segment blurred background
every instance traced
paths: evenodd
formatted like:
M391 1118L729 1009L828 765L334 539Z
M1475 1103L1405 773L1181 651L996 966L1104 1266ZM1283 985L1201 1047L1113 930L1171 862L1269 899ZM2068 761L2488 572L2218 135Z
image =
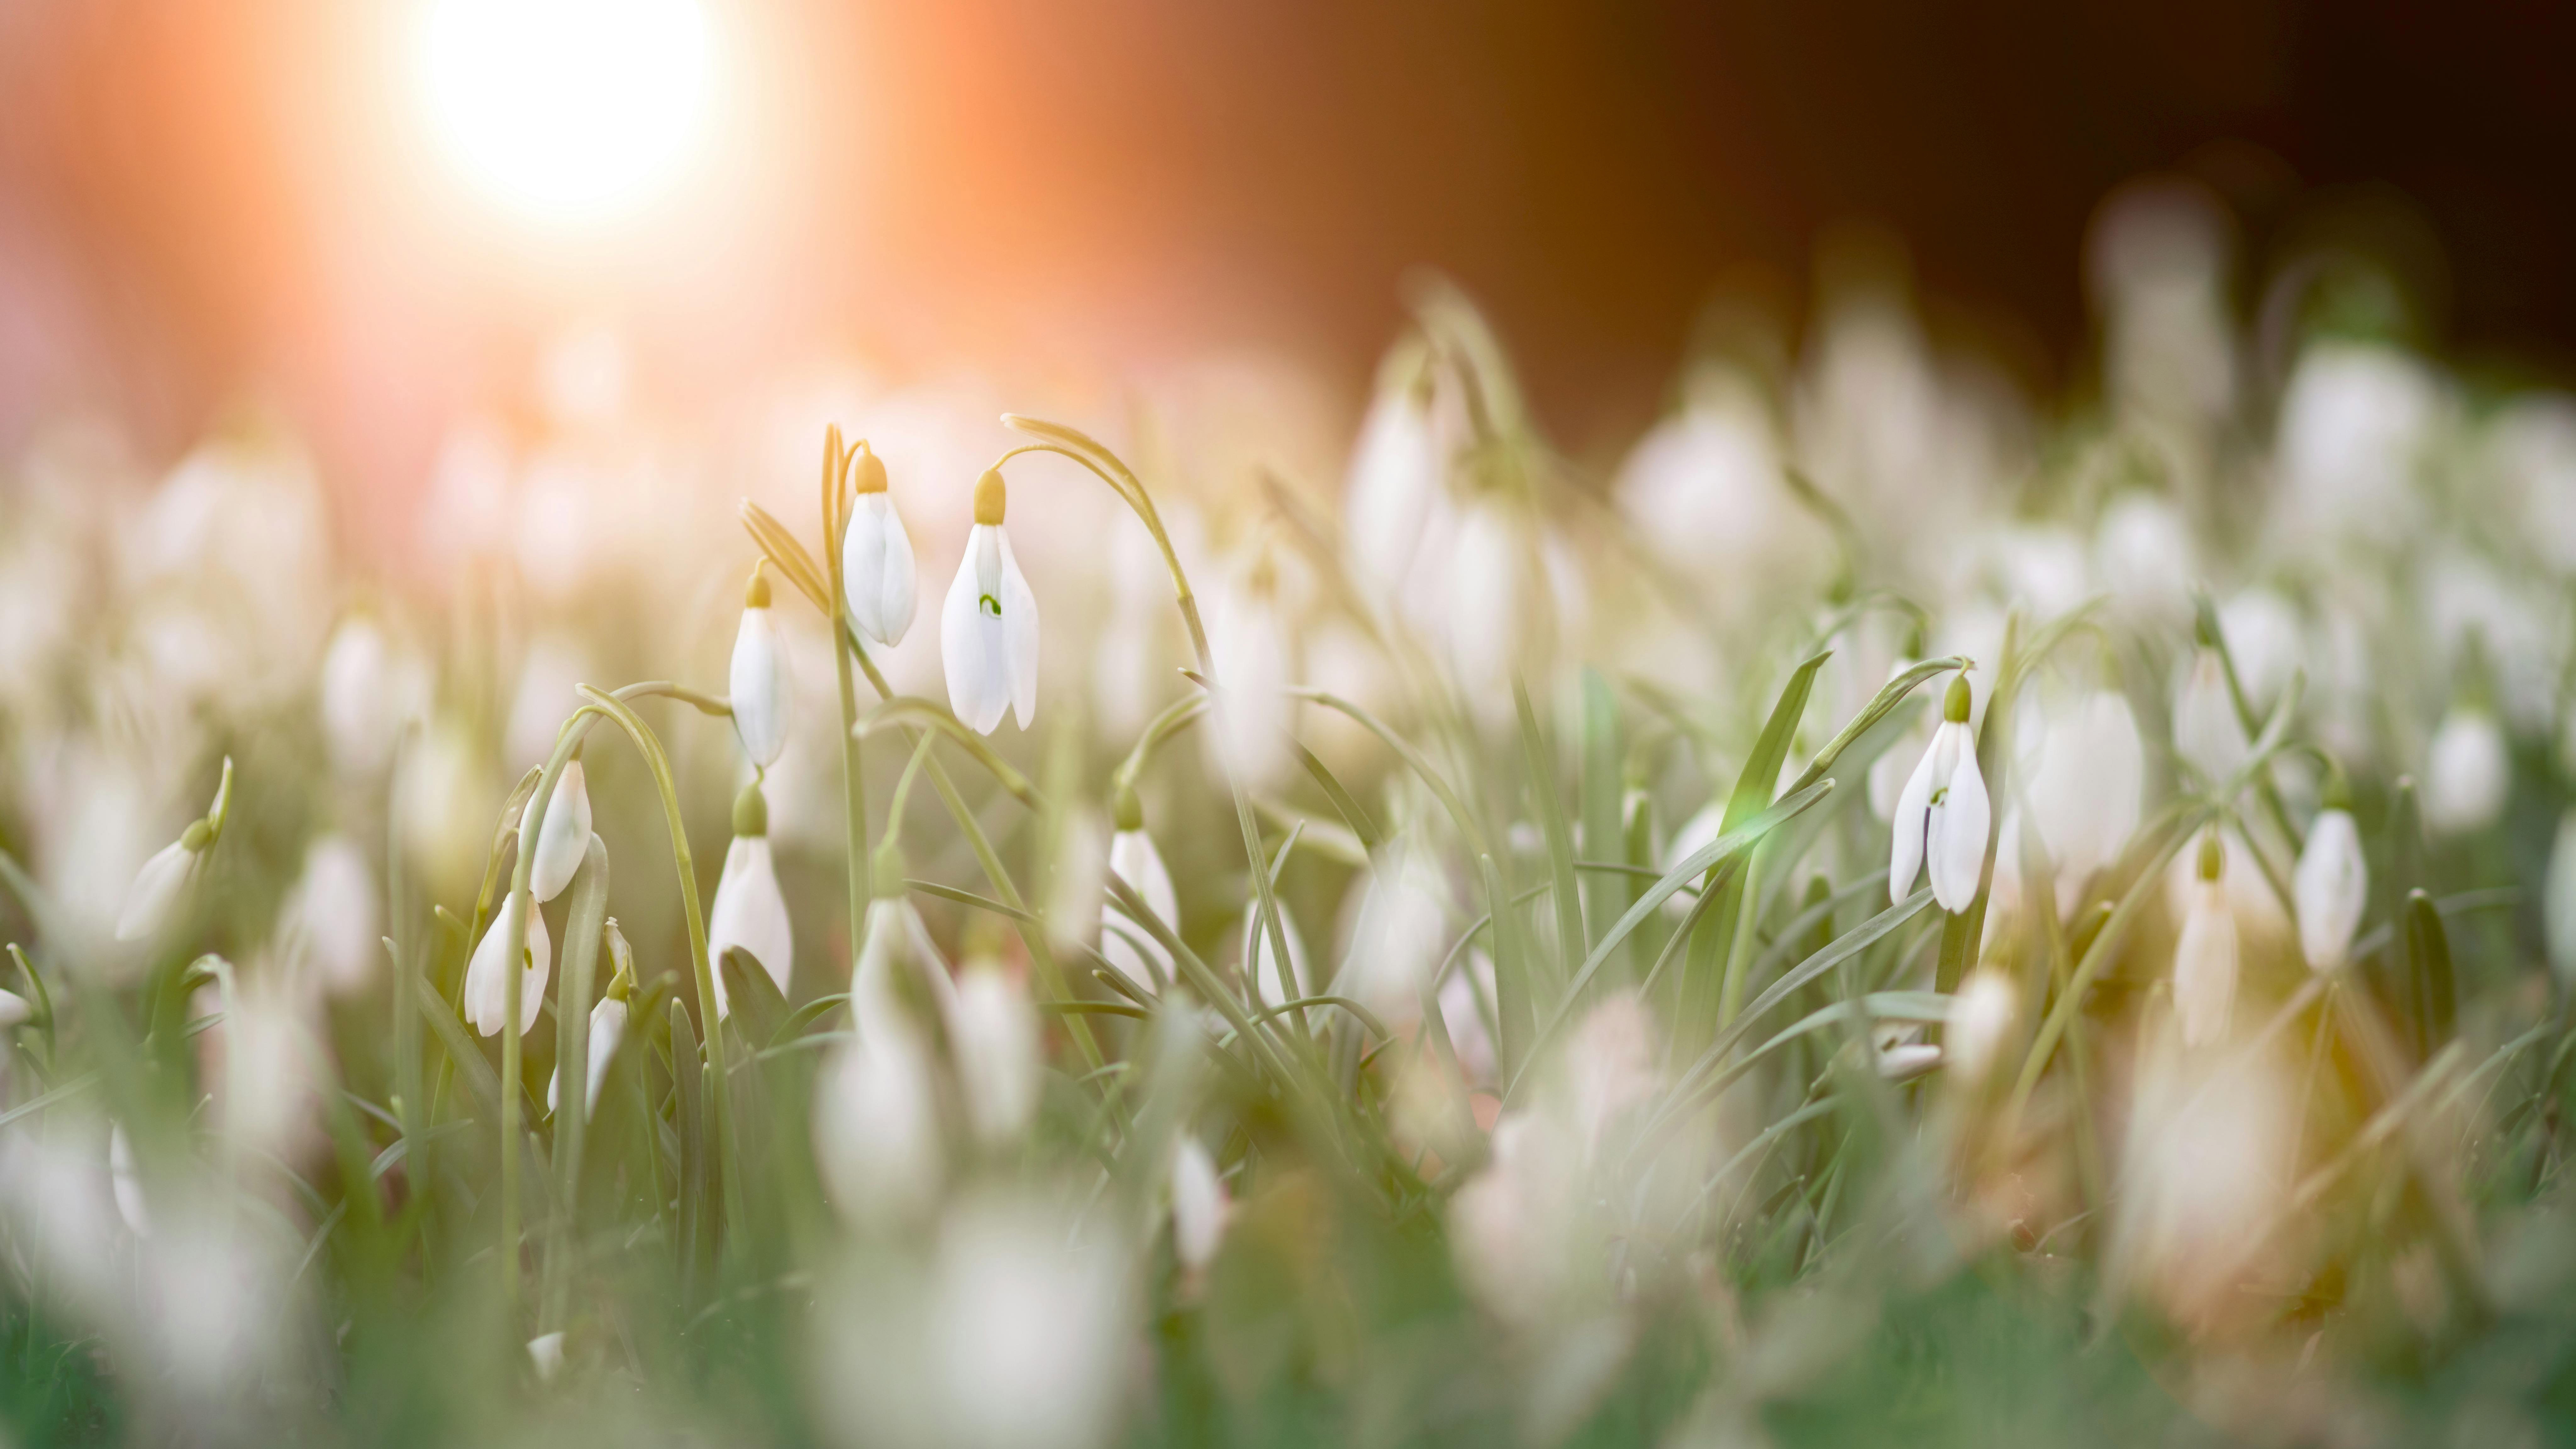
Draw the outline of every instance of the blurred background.
M2142 171L2183 171L2217 192L2241 229L2234 287L2246 312L2277 258L2327 237L2366 249L2403 283L2408 331L2467 366L2560 376L2576 336L2576 119L2559 88L2576 12L2527 4L1748 4L1052 4L997 0L918 5L689 0L519 8L467 0L15 0L0 9L0 456L63 416L114 417L142 467L156 470L247 402L284 422L312 450L346 546L381 565L400 561L452 418L531 407L552 338L613 336L617 377L641 412L719 408L788 377L911 380L971 372L1001 390L1104 412L1100 388L1239 353L1294 367L1331 437L1348 437L1414 266L1444 268L1484 304L1523 364L1538 415L1571 457L1615 453L1652 419L1713 296L1800 329L1836 265L1908 266L1929 330L2043 394L2083 393L2090 350L2082 242L2104 195ZM551 57L614 54L606 81ZM511 107L559 107L555 128Z

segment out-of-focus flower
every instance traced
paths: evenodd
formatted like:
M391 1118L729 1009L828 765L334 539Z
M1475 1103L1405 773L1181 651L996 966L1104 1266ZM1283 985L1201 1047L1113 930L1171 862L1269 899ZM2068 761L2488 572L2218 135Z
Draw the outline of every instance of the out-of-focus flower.
M1224 691L1221 708L1203 735L1213 766L1252 787L1274 786L1294 761L1290 725L1293 637L1281 609L1274 569L1266 557L1256 562L1246 581L1224 587L1212 601L1212 630L1218 678Z
M315 838L306 849L302 875L282 903L276 936L289 959L314 969L327 989L339 996L361 991L373 978L381 955L380 913L373 874L365 853L348 836L335 832Z
M981 1139L996 1146L1015 1140L1026 1130L1037 1105L1043 1078L1040 1022L1025 986L992 960L969 960L955 983L955 1002L949 1023L959 1085L970 1124Z
M980 733L991 733L1009 710L1024 731L1030 726L1036 705L1039 623L1033 595L1013 555L1004 525L1006 492L1001 473L988 469L976 483L973 524L964 558L944 603L941 624L942 656L952 707L960 720Z
M851 465L856 497L843 540L843 577L853 624L863 635L890 648L899 644L911 626L917 607L916 567L911 542L898 511L892 504L885 465L863 440Z
M530 884L537 901L553 901L571 882L585 858L592 835L593 822L583 763L577 753L558 775L534 841L530 842L523 824L521 848L530 852Z
M1440 632L1460 686L1472 701L1488 705L1498 697L1508 699L1510 673L1520 662L1523 612L1528 606L1524 542L1505 503L1481 499L1464 506L1448 561L1448 585Z
M771 590L764 571L756 568L746 588L744 607L730 663L730 698L733 722L747 757L763 771L776 762L784 748L791 702L791 682L770 607Z
M190 823L178 839L148 858L133 880L118 915L115 934L121 942L154 938L174 922L185 902L188 890L205 858L218 841L229 810L232 764L227 756L215 796L205 816Z
M1943 1061L1943 1048L1915 1040L1921 1027L1897 1023L1882 1023L1871 1030L1869 1041L1876 1068L1883 1079L1899 1083L1914 1080L1938 1068Z
M321 663L318 682L319 710L325 743L334 767L348 777L371 777L386 768L401 729L426 714L430 684L421 662L398 647L375 618L360 611L347 615L332 633Z
M541 634L527 645L514 686L503 741L507 766L519 771L547 760L557 742L564 718L584 703L576 689L593 672L590 657L580 642L556 633Z
M2508 505L2520 514L2519 538L2562 575L2576 573L2576 398L2550 392L2515 400L2500 410L2489 425L2489 449L2503 475Z
M2329 971L2343 966L2367 900L2368 875L2358 828L2347 803L2330 786L2327 806L2313 819L2295 869L2293 888L2301 950L2306 963L2314 970Z
M2188 584L2196 572L2195 554L2188 525L2179 509L2168 500L2153 494L2130 490L2107 504L2098 522L2093 545L2094 568L2118 604L2135 615L2153 618L2176 618L2188 611Z
M510 919L522 910L522 896L512 891L500 915L487 930L470 961L463 990L464 1004L468 1018L482 1036L498 1035L507 1025L509 982L515 974L521 989L519 1019L522 1036L536 1026L551 968L551 940L542 914L531 899L524 906L525 924L514 951Z
M2384 544L2402 540L2422 515L2414 477L2442 404L2440 384L2423 364L2391 348L2325 340L2310 345L2301 355L2281 401L2276 463L2280 491L2276 518L2283 539L2357 537Z
M1968 725L1972 693L1965 675L1954 677L1944 697L1944 719L1899 800L1894 825L1889 887L1892 901L1902 901L1911 890L1917 874L1928 862L1936 900L1943 910L1955 913L1969 909L1979 887L1991 825L1990 802L1976 758L1976 741Z
M2226 679L2226 663L2214 648L2202 647L2195 652L2189 671L2177 692L2173 708L2172 736L2176 752L2213 787L2230 779L2250 755L2250 742L2238 717Z
M2139 423L2198 441L2230 414L2235 398L2236 358L2225 290L2229 241L2226 215L2219 202L2194 182L2159 176L2130 183L2102 205L2090 240L2089 279L2104 326L2103 359L2106 387L2120 413Z
M471 893L479 880L491 836L494 815L503 803L492 785L488 759L478 747L473 733L462 721L450 715L426 729L417 746L403 752L394 805L401 825L407 859L418 862L436 896L450 899ZM548 726L548 749L554 735Z
M2224 849L2215 831L2204 834L2200 847L2195 886L2176 949L2173 1001L2186 1047L2213 1045L2226 1038L2233 1011L2238 969L2237 927L2224 882Z
M926 1036L931 1018L948 1024L953 1032L959 1011L954 985L944 959L904 890L898 871L880 871L877 896L868 909L861 952L854 968L851 992L854 1027L861 1036L880 1028L911 1030Z
M130 1139L122 1123L112 1126L109 1140L108 1165L113 1198L117 1212L131 1232L138 1237L149 1237L151 1229L151 1218Z
M1213 1261L1221 1243L1230 1207L1229 1195L1205 1146L1193 1135L1183 1133L1176 1146L1170 1177L1174 1253L1185 1270L1202 1273Z
M1445 946L1443 892L1431 861L1417 843L1400 837L1381 845L1370 867L1351 889L1357 901L1333 994L1350 995L1382 1016L1405 1021L1418 1012L1423 981L1438 964Z
M2145 758L2136 722L2125 696L2114 689L2092 691L2049 721L2026 795L2034 824L2057 865L2057 907L2061 918L2072 910L2088 878L2115 863L2140 822ZM2007 852L2018 846L2009 833L2005 837Z
M320 1113L329 1079L319 1057L313 999L290 982L255 975L251 981L225 984L222 1024L208 1036L220 1036L222 1095L218 1106L225 1137L239 1151L291 1161L320 1139Z
M2231 597L2217 609L2219 625L2249 704L2259 712L2269 708L2308 652L2307 635L2297 608L2279 593L2266 588L2248 588Z
M1126 884L1165 925L1177 932L1180 926L1176 891L1170 874L1142 823L1141 805L1129 790L1116 803L1116 830L1111 841L1108 864L1111 875ZM1111 966L1141 990L1154 991L1158 980L1168 980L1173 966L1166 951L1115 899L1107 899L1101 906L1100 951Z
M613 982L607 995L594 1005L589 1017L584 1118L595 1113L598 1097L625 1034L630 1010L622 982ZM560 1068L549 1080L546 1101L549 1111L559 1111L558 1090Z
M2490 711L2474 702L2456 704L2445 714L2429 746L2424 780L2423 811L2426 824L2438 834L2465 834L2488 827L2502 814L2511 780L2509 753L2501 726Z
M1394 592L1402 585L1423 535L1426 520L1444 486L1444 464L1432 413L1433 382L1427 350L1411 341L1391 352L1380 370L1376 394L1354 448L1345 483L1345 513L1351 547L1364 575L1380 590Z
M1292 915L1281 902L1278 920L1281 934L1284 938L1293 990L1286 996L1281 995L1281 982L1275 955L1271 952L1268 932L1261 930L1257 901L1246 906L1240 960L1257 999L1265 1008L1282 1005L1285 1001L1308 993L1313 987L1304 939Z
M26 1024L33 1019L35 1013L33 1005L23 997L12 991L0 989L0 1031Z
M720 963L727 949L740 948L754 957L783 993L789 991L793 967L793 931L785 898L778 882L767 837L767 806L758 781L747 783L737 795L733 812L733 835L707 921L709 963L713 970L718 1019L730 1014L730 998Z
M1999 969L1983 966L1969 973L1952 1002L1946 1037L1955 1079L1971 1084L1982 1081L1995 1062L2018 1011L2019 993L2009 977Z
M921 1036L906 1019L873 1020L850 1041L833 1050L818 1078L814 1126L817 1164L835 1203L855 1221L872 1226L910 1220L928 1208L937 1194L943 1171L931 1058Z
M2117 1283L2137 1283L2185 1321L2206 1327L2216 1321L2241 1322L2263 1311L2243 1280L2251 1270L2268 1280L2299 1253L2296 1236L2265 1237L2263 1258L2248 1259L2249 1244L2284 1208L2293 1176L2285 1170L2298 1128L2295 1088L2282 1065L2269 1053L2207 1057L2160 1042L2151 1045L2138 1073L2136 1100L2123 1150L2121 1181L2132 1186L2114 1199L2114 1227L2105 1272Z
M2562 981L2576 987L2576 807L2561 816L2547 868L2543 902L2546 942L2552 965Z
M558 1329L529 1340L526 1346L532 1367L540 1383L551 1383L563 1368L565 1333Z
M1719 607L1733 615L1784 589L1801 589L1820 581L1833 556L1825 527L1789 492L1769 407L1752 381L1731 370L1703 368L1689 378L1683 408L1642 436L1623 462L1613 488L1620 508L1643 544L1677 572L1716 591Z

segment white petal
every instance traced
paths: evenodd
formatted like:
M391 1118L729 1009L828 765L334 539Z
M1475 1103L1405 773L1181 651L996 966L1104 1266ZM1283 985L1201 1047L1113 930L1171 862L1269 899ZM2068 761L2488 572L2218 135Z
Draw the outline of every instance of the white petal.
M1040 630L1034 597L1014 556L1006 532L996 526L1000 552L1003 646L1006 674L1014 713L1020 729L1030 728L1036 708Z
M2512 778L2507 744L2494 716L2481 708L2454 708L2445 716L2429 747L2422 800L2425 822L2438 834L2463 834L2486 828L2501 815Z
M913 621L917 603L914 555L906 529L888 494L880 492L861 496L849 522L844 544L844 580L853 621L862 634L889 647L899 644Z
M1177 898L1172 879L1149 835L1142 830L1117 832L1113 837L1109 858L1110 872L1136 892L1150 911L1176 933L1179 929ZM1112 901L1103 904L1101 955L1133 984L1149 992L1155 990L1157 975L1167 980L1172 972L1169 957L1152 933L1131 919L1123 908Z
M980 578L979 556L997 553L995 527L977 524L970 534L967 551L944 602L941 619L942 656L953 713L970 728L989 735L1010 705L1007 681L1003 673L998 612L1002 602L999 593L988 590Z
M1944 734L1956 731L1952 751L1956 757L1942 802L1933 810L1927 836L1926 853L1937 901L1943 910L1955 913L1967 910L1975 897L1982 875L1991 824L1990 802L1965 724L1944 724Z
M1026 1127L1036 1107L1043 1076L1041 1024L1025 989L995 966L970 964L956 984L956 1004L951 1022L960 1083L974 1130L987 1142L1002 1143L1017 1137Z
M531 859L530 885L537 901L552 901L571 882L586 854L593 823L583 764L578 758L567 762L551 793ZM521 848L526 848L524 829Z
M731 843L708 920L708 949L719 1018L729 1015L730 1001L720 964L727 949L738 947L750 953L785 994L792 976L794 933L774 868L767 837L735 837Z
M844 1042L828 1059L817 1081L814 1126L817 1165L834 1201L844 1212L865 1222L912 1215L927 1206L936 1193L942 1165L930 1060L915 1031L897 1023Z
M2223 883L2199 882L2177 946L2173 998L2185 1045L2196 1046L2215 1043L2226 1037L2233 1007L2237 970L2237 931Z
M2562 982L2576 981L2576 808L2562 815L2547 867L2543 903L2545 937L2550 959Z
M613 998L603 998L594 1008L591 1016L587 1060L586 1114L595 1113L597 1100L609 1069L623 1040L629 1015L629 1003Z
M529 905L519 953L510 950L507 925L518 898L514 892L505 902L500 917L490 925L470 961L463 990L463 1003L468 1020L482 1036L497 1035L505 1029L508 1004L507 992L515 964L521 981L521 1034L534 1028L551 966L551 942L541 913Z
M730 685L734 724L748 757L763 770L774 764L783 750L790 700L789 675L769 608L746 608L743 612L730 664Z
M1195 1136L1182 1135L1175 1154L1171 1183L1175 1255L1187 1270L1202 1270L1212 1261L1221 1242L1228 1207L1227 1194L1212 1159Z
M33 1016L33 1007L26 999L13 992L0 989L0 1029L26 1024Z
M2321 812L2314 821L2294 871L2293 894L2303 958L2313 970L2330 970L2343 965L2366 902L2368 876L2357 826L2350 812L2332 808Z
M1938 731L1900 794L1893 818L1889 892L1891 904L1903 901L1911 891L1924 859L1929 821L1930 798L1935 788L1935 772L1940 752L1941 735Z
M117 919L115 937L122 941L142 940L159 934L177 915L200 854L175 841L150 857L137 873L125 897Z

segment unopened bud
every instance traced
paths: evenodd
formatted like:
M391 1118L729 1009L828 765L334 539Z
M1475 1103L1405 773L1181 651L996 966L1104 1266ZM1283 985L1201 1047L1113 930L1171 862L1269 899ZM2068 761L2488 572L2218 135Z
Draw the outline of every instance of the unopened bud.
M988 469L979 478L974 491L974 522L980 525L1001 525L1004 521L1006 502L1006 488L1004 480L998 469Z

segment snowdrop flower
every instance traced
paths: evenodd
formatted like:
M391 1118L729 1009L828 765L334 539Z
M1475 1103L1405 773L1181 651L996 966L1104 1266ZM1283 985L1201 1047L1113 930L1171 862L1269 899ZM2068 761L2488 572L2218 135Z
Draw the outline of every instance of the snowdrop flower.
M1920 1027L1890 1023L1880 1025L1872 1031L1869 1039L1876 1068L1884 1080L1897 1083L1910 1081L1925 1075L1940 1066L1943 1054L1941 1046L1911 1040Z
M1034 1113L1042 1084L1041 1025L1026 989L993 961L970 961L955 984L955 999L949 1023L960 1087L969 1121L980 1138L989 1144L1007 1144L1024 1132Z
M988 469L977 482L974 494L974 519L964 558L944 604L941 622L942 657L952 708L962 722L980 733L992 733L1008 709L1024 731L1030 726L1036 705L1039 623L1032 593L1016 562L1004 525L1006 490L1001 473Z
M1452 668L1472 701L1482 702L1507 696L1510 673L1520 658L1527 585L1524 542L1505 503L1489 500L1469 504L1463 511L1450 554L1442 627Z
M880 851L876 877L879 894L868 909L861 952L854 968L851 994L854 1025L861 1037L879 1029L918 1032L926 1029L925 1013L955 1029L959 1011L955 988L943 958L904 890L900 860Z
M1171 1174L1172 1219L1175 1254L1184 1269L1192 1273L1203 1272L1213 1260L1221 1241L1230 1205L1228 1194L1208 1151L1195 1136L1184 1133L1177 1144Z
M2281 489L2276 516L2284 537L2351 536L2382 542L2401 540L2421 512L2414 481L2425 443L2443 407L2442 383L2421 361L2391 348L2346 342L2319 342L2303 351L2284 392L2279 413L2276 468Z
M2158 495L2134 491L2122 494L2105 507L2097 525L2093 546L2093 566L2120 607L2139 616L2174 618L2187 614L2189 606L2186 584L2197 568L2188 525L2178 507Z
M737 795L733 812L733 836L708 917L708 949L719 1020L730 1014L729 994L720 965L726 950L738 947L752 955L784 994L789 989L793 964L793 933L786 903L776 876L767 835L767 806L758 781L752 781Z
M529 1341L526 1346L533 1369L541 1383L551 1383L563 1367L565 1332L558 1330L541 1335Z
M2225 850L2215 830L2203 834L2194 888L2176 949L2173 999L2185 1047L2198 1047L2216 1043L2226 1036L2232 1015L2238 968L2237 928L2224 881Z
M2140 822L2145 757L2136 722L2125 696L2114 689L2094 690L2048 724L2027 796L2033 820L2057 867L2057 905L2061 918L2071 911L2088 877L2114 864Z
M584 1113L585 1120L596 1112L597 1101L608 1072L626 1032L630 1012L628 980L622 971L612 982L607 994L594 1005L589 1018ZM558 1096L560 1069L549 1080L546 1101L549 1111L560 1111Z
M584 860L592 834L592 816L583 764L577 752L558 776L534 841L529 840L523 812L521 848L531 854L530 885L537 902L551 901L568 886Z
M2018 993L2010 978L1998 969L1982 966L1971 972L1951 1002L1946 1039L1958 1079L1972 1083L1981 1081L1994 1062L2018 1011Z
M191 823L178 839L154 854L139 870L120 907L114 934L119 941L143 940L158 936L180 914L190 886L208 854L219 839L228 813L233 762L226 756L214 800L206 816Z
M1946 912L1965 912L1979 889L1991 820L1990 802L1976 758L1976 741L1967 723L1971 710L1971 689L1965 675L1953 678L1944 699L1944 721L1908 782L1897 806L1890 870L1891 901L1902 901L1911 889L1917 874L1928 862L1936 901Z
M34 1017L34 1007L28 1000L14 992L0 989L0 1031L29 1023Z
M1279 601L1274 566L1263 556L1240 586L1223 586L1211 601L1219 680L1225 691L1222 714L1210 720L1202 736L1211 765L1253 786L1276 784L1294 760L1290 730L1293 637Z
M1346 477L1345 502L1349 538L1363 574L1382 590L1395 591L1411 564L1443 481L1441 452L1432 411L1432 379L1425 351L1415 344L1392 351L1381 370L1376 396L1362 427Z
M463 992L467 1017L481 1035L497 1035L505 1028L511 967L516 964L521 985L520 1029L523 1035L536 1026L551 968L551 941L543 916L533 902L512 891L500 917L490 925L469 964ZM516 953L511 950L510 918L524 909L525 923Z
M2349 807L2348 791L2338 772L2329 782L2325 806L2311 824L2294 872L2293 893L2302 955L2312 970L2332 971L2346 964L2349 948L2367 900L2368 875L2358 828Z
M832 1052L819 1076L814 1121L817 1163L834 1203L857 1222L876 1223L915 1218L935 1200L943 1169L930 1056L919 1034L904 1019L879 1020Z
M351 613L333 631L319 668L318 701L324 740L333 765L346 776L372 776L388 765L400 728L423 714L429 687L419 662L399 652L381 625L365 613Z
M325 986L335 994L348 995L364 988L372 979L382 952L379 907L372 871L364 851L349 837L335 831L317 838L307 847L302 875L281 908L277 934L291 952L300 952L303 963L317 970Z
M730 664L729 686L733 721L747 757L763 772L776 762L783 750L791 698L790 676L770 608L771 591L763 568L756 567L745 593L745 603Z
M1109 847L1110 874L1130 887L1165 925L1177 932L1180 921L1173 879L1142 824L1141 806L1131 789L1122 791L1115 807L1117 827ZM1151 993L1172 972L1168 954L1142 925L1133 921L1114 898L1104 901L1101 910L1101 955L1132 984Z
M2426 823L2438 834L2462 834L2485 828L2500 817L2512 776L2507 746L2500 724L2489 710L2474 702L2455 705L2443 718L2429 747L2424 782L2423 806Z
M863 635L889 648L899 644L912 624L917 608L915 559L907 531L890 498L886 467L863 440L851 467L857 495L843 538L843 580L853 624Z
M112 1127L109 1143L108 1164L113 1198L118 1215L136 1237L149 1237L151 1220L130 1139L123 1125L119 1123Z
M2562 981L2576 986L2576 808L2571 808L2561 818L2547 868L2543 901L2545 936L2551 962Z
M2175 749L2212 787L2226 782L2243 765L2250 752L2250 744L2237 713L2227 682L2225 662L2215 648L2204 646L2196 651L2190 670L2176 695L2173 711L2172 736Z

